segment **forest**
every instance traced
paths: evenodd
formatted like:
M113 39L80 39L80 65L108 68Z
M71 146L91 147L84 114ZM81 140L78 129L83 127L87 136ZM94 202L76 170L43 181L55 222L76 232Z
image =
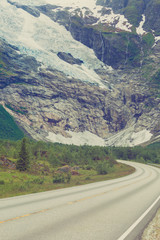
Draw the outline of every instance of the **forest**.
M145 147L140 146L132 147L110 147L90 146L86 145L82 146L68 145L56 143L48 143L40 141L34 141L30 139L27 139L27 147L29 154L30 161L34 161L39 160L47 161L55 167L58 166L62 166L67 164L74 165L81 165L81 166L85 165L92 166L95 162L100 161L104 161L108 160L112 164L114 164L115 159L120 159L139 162L144 163L160 163L160 143L155 143ZM21 146L22 140L15 141L5 140L0 140L0 157L4 156L15 159L18 159L19 154Z

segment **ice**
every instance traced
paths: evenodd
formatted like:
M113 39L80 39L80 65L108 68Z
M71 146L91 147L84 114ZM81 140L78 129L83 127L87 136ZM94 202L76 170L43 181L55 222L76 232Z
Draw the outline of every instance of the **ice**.
M73 39L70 33L64 27L53 21L50 18L43 14L42 13L38 19L27 12L8 3L7 0L1 0L0 5L0 24L1 26L0 37L6 39L9 43L14 45L20 49L20 53L29 55L34 57L46 67L50 67L56 69L65 73L66 75L86 82L97 83L104 88L106 87L101 83L101 80L94 70L100 68L104 67L104 65L95 55L93 50L85 46L79 42ZM69 53L71 53L73 57L78 58L83 61L82 66L72 65L60 59L57 55L58 51ZM40 4L48 2L48 3L57 4L62 1L43 1L17 0L16 2L23 4L33 5Z
M27 5L25 4L34 6L36 5L37 6L44 4L50 4L59 6L68 7L83 7L94 8L96 5L96 1L98 0L12 0L12 2L16 2L17 3Z

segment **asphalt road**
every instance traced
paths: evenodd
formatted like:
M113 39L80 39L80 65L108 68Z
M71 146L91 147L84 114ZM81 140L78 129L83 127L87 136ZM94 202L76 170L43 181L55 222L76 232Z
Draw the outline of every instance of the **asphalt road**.
M131 240L140 239L140 234L146 225L151 219L160 205L160 169L154 167L136 163L126 162L136 168L136 172L128 176L117 179L94 183L86 185L41 193L27 195L23 196L4 199L0 199L0 240L121 240L126 239Z

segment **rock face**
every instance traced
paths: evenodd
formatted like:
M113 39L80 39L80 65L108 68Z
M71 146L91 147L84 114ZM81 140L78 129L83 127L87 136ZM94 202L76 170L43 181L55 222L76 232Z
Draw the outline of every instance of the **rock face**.
M111 66L115 69L119 68L123 68L127 65L138 66L136 67L140 66L140 58L136 59L137 55L140 55L140 45L141 47L140 41L141 41L138 35L132 34L128 34L120 33L114 34L111 32L101 32L91 28L90 27L89 31L87 27L77 27L77 25L73 22L70 28L71 33L74 38L76 40L81 42L87 46L93 49L98 59L102 61L106 64Z
M150 3L150 4L144 1L123 1L116 0L114 1L104 1L96 2L105 6L94 16L92 12L87 8L83 11L77 8L72 11L61 7L60 9L56 6L46 5L38 7L39 11L47 16L54 21L64 26L71 34L74 39L93 49L97 58L106 64L114 68L139 67L141 66L142 58L147 55L154 43L154 36L151 34L153 29L157 35L159 31L159 25L157 19L155 23L154 10L156 4ZM142 15L145 11L145 20L144 27L150 34L143 37L137 34L134 27L138 27L142 19ZM127 18L131 21L132 25L127 22ZM159 16L158 12L155 16ZM123 13L125 15L126 19L124 18ZM114 9L115 13L112 13Z
M160 33L160 27L159 23L160 19L160 1L148 1L148 3L145 10L146 20L145 25L144 23L144 27L147 31L154 30L156 35L159 35ZM156 15L156 19L155 17Z
M160 132L160 120L159 75L160 43L157 37L156 42L152 33L136 34L135 29L131 31L131 26L125 18L121 27L118 22L122 18L122 13L131 1L119 1L118 6L115 1L106 1L107 8L101 6L97 16L88 7L80 9L58 5L60 1L56 0L57 5L44 4L33 2L26 6L24 0L14 2L2 0L1 6L7 14L9 8L12 14L16 12L15 23L13 27L17 26L18 38L11 32L4 30L0 36L0 102L26 133L35 139L47 141L49 133L57 134L67 139L72 138L72 133L85 133L89 132L95 136L104 139L104 145L135 145L159 138ZM106 22L107 16L117 14L112 22ZM6 16L2 14L1 22L5 24ZM150 28L146 20L146 30ZM10 43L10 34L14 35ZM30 27L27 26L26 21L30 22ZM147 10L147 4L142 13ZM27 42L23 35L27 36ZM25 16L24 20L19 21Z
M112 8L115 12L124 14L127 19L136 27L137 27L142 19L142 14L145 14L146 18L145 24L144 25L144 29L150 32L153 30L158 34L160 33L160 28L159 24L160 18L160 1L150 0L108 0L104 1L102 0L98 0L97 3L106 7L108 7Z
M57 52L59 53L57 54L59 58L69 63L70 64L75 64L80 65L84 62L82 60L74 58L70 53L61 52Z

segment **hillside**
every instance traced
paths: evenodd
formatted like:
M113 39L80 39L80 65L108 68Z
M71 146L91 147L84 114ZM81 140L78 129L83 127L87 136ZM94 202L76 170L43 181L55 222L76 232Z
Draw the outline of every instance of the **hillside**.
M24 134L23 135L22 129L21 131L17 125L14 120L2 106L1 104L0 106L0 139L7 139L14 140L18 140L22 138L23 138Z

